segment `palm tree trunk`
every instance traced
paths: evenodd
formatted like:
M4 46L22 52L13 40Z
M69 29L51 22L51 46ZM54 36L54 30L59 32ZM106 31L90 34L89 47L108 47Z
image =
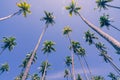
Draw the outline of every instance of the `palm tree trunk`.
M41 79L41 80L45 80L45 76L47 68L48 60L46 60L45 69L43 73L43 75Z
M0 52L0 56L1 55L6 48L5 49L1 49L3 50Z
M92 73L90 69L86 59L84 55L83 58L85 62L85 63L87 66L89 72L92 80L94 80L93 76L92 78Z
M120 31L120 29L119 29L116 27L110 24L110 26L119 31Z
M30 56L30 60L29 60L24 73L22 79L22 80L26 80L26 78L28 74L31 64L37 51L39 46L44 34L45 34L46 30L48 26L49 25L46 25L42 32L36 45L34 49L31 57Z
M85 70L82 62L79 56L77 56L79 60L82 67L82 69L84 73L86 80L90 80L89 79L87 75L86 70Z
M74 63L74 57L73 50L71 50L72 63L72 76L73 80L76 80L75 74ZM68 38L70 42L70 43L72 47L72 41L68 33Z
M108 7L114 8L119 9L120 9L120 7L114 6L108 4L104 4Z
M12 14L2 18L0 18L0 22L1 21L11 18L16 15L21 13L23 11L21 10L18 11Z
M98 27L93 24L86 19L79 13L78 14L85 23L91 28L95 31L102 37L106 40L119 52L120 52L120 42L116 40L116 39L104 32Z

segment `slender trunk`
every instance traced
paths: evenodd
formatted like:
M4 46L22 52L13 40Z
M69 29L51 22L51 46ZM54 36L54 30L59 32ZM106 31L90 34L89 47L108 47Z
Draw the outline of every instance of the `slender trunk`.
M0 56L1 55L6 48L5 49L1 49L3 50L0 52Z
M29 60L24 73L22 79L22 80L26 80L26 78L28 74L31 64L37 51L39 46L44 34L45 34L46 30L48 26L49 25L45 26L45 27L42 32L36 45L32 53L32 56L30 58L30 60Z
M92 80L94 80L93 76L92 78L92 73L90 69L86 59L84 55L83 58L85 62L85 63L87 66L89 72Z
M22 12L22 10L20 10L12 14L2 18L0 18L0 22L1 21L11 18L16 15Z
M43 75L41 79L41 80L45 80L45 77L47 68L48 60L46 60L45 69L43 73Z
M72 63L72 76L73 80L76 80L74 67L74 59L73 48L71 51ZM68 38L70 42L71 47L72 45L72 41L68 33Z
M98 27L93 24L86 19L79 13L78 14L85 23L91 28L95 31L102 37L106 40L119 52L120 50L120 42L116 40L116 39L104 32Z
M103 54L107 59L109 62L113 67L114 68L118 71L116 71L120 76L120 68L110 59L109 58L107 54Z
M119 31L120 31L120 29L119 29L116 27L110 24L110 26Z
M90 80L89 79L87 75L86 70L85 70L82 62L79 56L77 56L79 60L82 67L82 69L84 73L86 80Z
M114 6L108 4L104 4L108 7L114 8L119 9L120 9L120 7Z

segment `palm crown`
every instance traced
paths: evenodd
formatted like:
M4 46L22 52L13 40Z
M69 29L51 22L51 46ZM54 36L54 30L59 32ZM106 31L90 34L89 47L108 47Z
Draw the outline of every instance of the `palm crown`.
M44 11L45 15L46 16L41 19L41 20L45 21L46 26L47 25L51 24L52 25L55 23L54 18L56 18L52 15L54 14L46 11Z
M78 14L80 9L81 9L81 7L77 7L77 4L72 0L72 1L69 6L64 7L67 9L65 10L69 10L69 13L71 17L73 13L76 15Z
M3 50L4 51L7 47L9 51L11 51L17 43L14 41L17 40L13 37L10 37L6 38L8 37L3 37L3 41L2 39L4 45L1 47Z
M0 73L2 73L6 71L9 71L9 67L8 63L5 63L1 65L0 69Z
M63 35L67 35L71 33L69 32L72 32L72 30L69 26L65 26L67 27L64 27L63 31Z
M56 44L54 42L50 41L45 41L43 46L42 51L45 53L51 53L52 51L56 51L54 47L52 47Z
M103 9L107 9L106 3L114 1L112 0L96 0L97 5L98 9L99 7L101 11L102 7Z
M26 17L27 15L27 13L31 13L30 8L30 4L29 4L26 2L19 2L21 3L17 3L17 5L20 9L22 13L23 11L23 16Z

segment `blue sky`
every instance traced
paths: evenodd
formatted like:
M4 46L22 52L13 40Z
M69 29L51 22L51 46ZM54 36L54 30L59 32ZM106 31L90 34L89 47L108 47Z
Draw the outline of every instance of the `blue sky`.
M8 62L10 66L10 71L1 75L0 80L13 80L15 76L17 76L20 72L21 68L17 67L21 64L27 53L31 52L34 48L41 33L45 23L40 21L40 18L44 16L44 10L51 12L53 12L56 18L55 19L56 24L54 26L50 26L44 36L42 40L42 44L45 40L51 40L55 42L56 43L55 48L56 48L56 52L55 52L49 56L49 61L52 65L51 67L52 69L48 71L48 77L47 75L48 80L66 80L63 78L63 74L65 67L64 61L65 57L65 56L70 55L70 52L68 48L69 46L69 42L66 37L62 35L62 30L65 26L69 25L72 29L73 31L71 34L71 38L76 41L79 41L81 44L85 49L87 54L86 57L92 71L93 75L102 75L106 77L107 76L109 72L114 72L110 65L104 62L102 58L98 54L98 53L97 49L93 46L89 46L85 41L83 38L84 34L85 31L89 30L94 33L95 33L95 32L88 27L80 18L81 17L75 16L71 17L68 15L68 11L64 10L64 6L68 5L71 0L31 0L27 1L31 4L31 8L32 14L28 15L25 19L22 15L14 16L13 18L3 21L0 22L0 41L4 36L7 37L12 36L16 37L17 46L16 46L12 52L7 51L6 49L2 55L0 55L0 64L5 63L3 62ZM107 13L111 15L110 16L114 21L115 22L111 23L119 28L120 18L119 19L120 16L118 15L120 11L116 9L111 9L104 11L103 9L100 13L98 10L94 10L95 6L96 8L95 0L75 0L82 8L80 12L82 15L94 24L98 26L99 26L99 16L103 14L103 13ZM3 17L15 12L19 10L19 8L15 4L19 1L18 0L14 0L10 1L6 0L1 0L0 4L1 6L0 11L0 17ZM41 43L39 49L37 53L38 58L37 62L33 65L31 67L30 72L31 74L36 73L38 73L38 69L37 69L41 63L41 61L45 60L45 56L41 51L42 45ZM104 44L108 47L108 52L111 57L113 58L117 65L120 65L119 58L119 56L115 54L115 51L111 45L96 33L96 35L97 36L98 36L100 41L105 43ZM101 29L115 38L119 41L120 41L119 34L120 32L116 31L115 29L111 28L108 31L105 27ZM82 73L81 68L78 62L77 57L75 57L75 65L76 73ZM116 0L111 3L113 5L120 6L120 0ZM109 80L109 78L106 78L106 80Z

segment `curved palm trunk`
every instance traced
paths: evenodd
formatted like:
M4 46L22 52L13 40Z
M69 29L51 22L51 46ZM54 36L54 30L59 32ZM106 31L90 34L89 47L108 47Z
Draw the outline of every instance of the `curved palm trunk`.
M104 4L108 7L114 8L119 9L120 9L120 7L114 6L108 4Z
M3 53L6 48L4 49L2 49L2 52L1 50L0 55Z
M120 29L119 29L116 27L110 24L110 26L119 31L120 31Z
M2 18L0 18L0 22L1 21L11 18L16 15L21 13L23 11L21 10L18 11L12 14Z
M92 80L94 80L93 76L92 78L92 73L90 69L86 59L84 55L83 58L85 62L85 63L87 66L89 72Z
M74 67L74 57L73 50L71 50L72 63L72 76L73 80L76 80ZM72 45L72 41L68 33L68 38L70 42L71 46Z
M85 23L91 28L95 31L102 37L106 40L119 52L120 52L120 42L116 40L116 39L104 32L98 27L93 24L86 19L79 13L78 14Z
M90 80L89 79L87 75L86 71L81 60L79 56L77 56L79 60L82 67L82 69L84 73L86 80Z
M41 80L45 80L46 71L47 69L48 59L46 60L45 71L44 69L43 75L41 79Z
M31 57L30 60L29 60L24 73L22 77L22 80L26 80L26 78L28 74L31 64L37 51L39 46L44 34L45 34L46 30L48 26L49 25L45 26L45 27L42 32L36 45L34 49Z

